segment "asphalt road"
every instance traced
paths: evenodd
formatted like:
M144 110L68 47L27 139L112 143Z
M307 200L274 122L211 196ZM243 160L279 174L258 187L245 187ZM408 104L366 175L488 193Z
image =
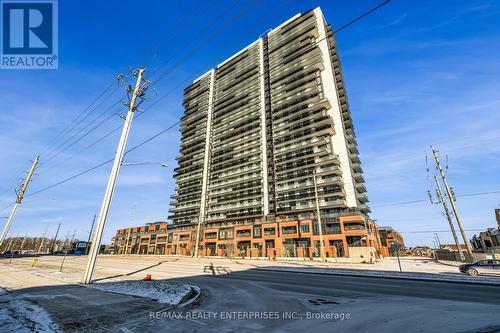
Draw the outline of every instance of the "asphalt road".
M138 280L150 273L157 280L182 281L201 287L204 298L198 307L188 309L177 307L165 310L165 306L147 299L107 293L77 285L86 258L68 257L62 275L57 273L61 258L44 256L36 270L24 269L30 261L26 258L18 260L17 264L8 266L12 271L0 271L0 284L22 293L46 309L61 326L72 332L175 332L371 332L500 332L500 286L366 277L294 273L263 270L253 266L264 265L249 261L139 257L99 257L96 279L103 283L119 278ZM269 262L267 269L280 265ZM62 285L54 279L62 279L66 282Z
M292 273L269 271L250 270L226 275L220 275L216 277L225 280L239 280L251 282L265 283L275 289L287 290L295 292L336 296L342 293L346 295L359 294L408 296L422 298L495 304L500 305L500 285L479 285L458 283L382 278L351 276L344 276L313 274ZM227 281L222 283L232 283Z
M185 279L189 282L201 286L207 293L207 297L200 307L193 310L203 315L201 319L193 316L186 318L187 313L180 319L158 319L135 326L133 332L141 327L147 331L167 327L180 331L247 332L265 331L272 332L331 332L336 330L343 331L375 332L379 331L394 332L473 332L477 329L487 328L490 332L500 331L500 320L497 315L500 310L500 286L475 285L465 284L377 278L292 273L265 271L255 269L235 272L198 276ZM236 319L224 316L224 312L235 312L241 316L254 312L260 314L277 313L277 319ZM349 319L332 319L326 316L336 314L349 317ZM217 317L207 318L206 313L214 312Z

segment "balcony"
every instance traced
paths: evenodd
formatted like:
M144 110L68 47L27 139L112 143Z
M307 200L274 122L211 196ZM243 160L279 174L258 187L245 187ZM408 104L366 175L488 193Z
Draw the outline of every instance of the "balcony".
M348 231L357 230L365 231L366 229L366 227L364 223L344 223L344 230Z
M355 188L356 188L358 192L363 193L367 191L365 185L362 183L355 183Z
M353 178L358 182L362 183L364 182L364 178L362 174L360 173L353 173Z
M368 202L369 201L368 198L365 193L357 193L356 196L359 201L364 204Z
M351 154L359 154L359 152L357 148L357 145L353 143L348 143L347 146L348 149Z
M206 233L204 237L206 238L204 239L217 239L217 233L215 232L213 233Z
M336 223L335 225L328 224L322 221L322 231L324 235L336 234L340 234L341 232L340 225L339 227ZM314 219L313 224L313 234L315 235L319 235L319 226L318 224Z
M297 234L297 227L295 226L285 226L283 227L282 228L282 234L285 235Z
M351 163L351 166L354 172L359 173L363 172L362 171L362 169L360 163Z
M242 238L251 237L251 231L249 230L240 230L242 231L237 231L236 233L236 237L238 238Z
M274 228L264 228L264 236L272 236L276 235L276 229Z

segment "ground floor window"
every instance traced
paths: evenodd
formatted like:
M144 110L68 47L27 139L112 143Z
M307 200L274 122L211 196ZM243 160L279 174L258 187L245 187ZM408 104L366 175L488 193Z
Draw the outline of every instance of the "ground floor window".
M334 247L336 252L336 256L339 257L345 257L344 242L343 240L330 240L330 247Z
M363 246L362 236L349 236L347 237L346 238L348 246L355 247L359 247Z

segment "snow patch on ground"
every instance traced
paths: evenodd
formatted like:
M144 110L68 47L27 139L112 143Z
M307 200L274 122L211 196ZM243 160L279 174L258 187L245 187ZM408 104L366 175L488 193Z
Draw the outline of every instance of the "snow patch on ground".
M0 309L0 332L7 332L28 333L35 332L46 333L61 332L60 328L52 320L49 314L41 307L29 301L21 299L18 299L3 303Z
M95 283L88 286L103 291L149 298L158 302L173 305L179 304L183 298L191 292L192 286L183 283L160 281L121 281L117 282Z

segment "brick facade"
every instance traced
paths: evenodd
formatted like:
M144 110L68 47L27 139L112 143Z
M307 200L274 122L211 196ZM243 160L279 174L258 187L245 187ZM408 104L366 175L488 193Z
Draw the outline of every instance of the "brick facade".
M312 213L307 218L295 219L286 219L279 221L268 221L264 223L221 223L208 225L200 230L199 252L201 256L282 258L286 257L296 257L303 258L320 256L320 237L317 223ZM174 225L163 222L156 222L145 226L118 230L113 240L113 246L116 254L144 254L193 256L196 242L196 225ZM378 225L362 215L346 215L334 220L323 219L323 235L325 246L325 254L326 258L343 257L349 257L349 249L353 247L370 247L374 249L374 255L380 255L388 252L381 244Z

